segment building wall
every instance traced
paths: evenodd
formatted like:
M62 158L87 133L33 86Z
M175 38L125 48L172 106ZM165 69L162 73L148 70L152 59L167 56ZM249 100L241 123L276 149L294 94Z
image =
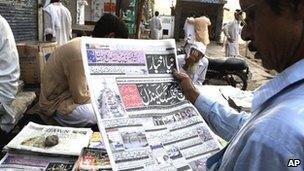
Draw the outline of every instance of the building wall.
M171 8L169 7L175 6L176 2L176 0L155 0L154 9L155 11L159 11L160 15L171 15Z
M85 8L85 21L92 21L92 5L93 1L92 3L93 0L87 0L88 4Z
M71 14L72 18L72 23L75 24L76 24L77 16L77 0L66 0L64 1L63 2L63 3L69 10Z
M38 4L37 0L17 0L19 1L11 0L0 0L0 14L7 20L11 27L13 31L16 41L33 40L37 40L38 36L38 20L38 13Z
M104 11L104 3L110 3L108 2L116 3L116 0L86 0L88 4L89 5L85 6L85 21L98 21ZM76 24L77 16L77 0L62 0L62 2L70 11L72 16L73 24ZM100 10L101 11L96 11L96 10ZM93 17L94 16L96 17Z

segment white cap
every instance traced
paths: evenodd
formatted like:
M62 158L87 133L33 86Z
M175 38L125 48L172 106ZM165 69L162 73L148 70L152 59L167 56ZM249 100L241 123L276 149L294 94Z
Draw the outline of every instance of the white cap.
M206 50L206 47L203 43L195 41L191 44L189 51L192 47L193 48L199 51L204 54L205 54Z

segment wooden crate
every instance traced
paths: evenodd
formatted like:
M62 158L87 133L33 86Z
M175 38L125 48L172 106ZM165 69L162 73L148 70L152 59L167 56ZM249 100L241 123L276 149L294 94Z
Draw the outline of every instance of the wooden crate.
M42 72L43 71L46 60L57 46L56 42L49 43L43 42L21 42L17 44L18 54L19 52L19 58L21 73L21 78L25 83L26 84L40 84L40 80Z

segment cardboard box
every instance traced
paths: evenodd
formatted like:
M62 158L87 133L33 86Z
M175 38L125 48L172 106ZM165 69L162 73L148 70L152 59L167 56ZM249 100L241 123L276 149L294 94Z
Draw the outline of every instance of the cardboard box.
M46 42L21 42L17 44L17 50L18 48L20 66L21 74L21 78L25 83L26 84L40 84L40 80L43 68L47 59L53 51L56 48L57 44L56 42L50 42L52 43Z

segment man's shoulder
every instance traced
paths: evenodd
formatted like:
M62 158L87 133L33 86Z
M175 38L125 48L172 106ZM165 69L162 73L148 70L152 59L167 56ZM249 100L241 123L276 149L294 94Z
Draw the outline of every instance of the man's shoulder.
M205 67L209 64L209 60L205 57L201 58L199 61L199 65Z
M263 132L263 130L269 129L269 127L274 128L276 128L271 131L277 131L283 129L292 129L302 127L304 131L304 113L300 111L302 110L303 112L304 108L296 110L297 109L292 109L292 107L277 107L279 108L265 109L268 110L258 115L262 115L260 116L255 116L258 118L254 120L256 128L257 128ZM300 126L296 124L301 123Z
M75 38L65 44L55 49L55 53L59 55L61 60L70 59L82 58L81 57L81 42L82 38Z
M70 48L75 48L80 49L82 39L84 38L81 37L77 37L70 40L70 41L65 44L61 46L59 47L63 49Z
M68 12L70 12L68 8L64 6L63 5L63 9Z
M303 106L304 101L304 97L295 93L299 93L295 91L291 91L290 94L284 95L281 96L276 99L267 107L260 113L259 113L257 117L260 122L266 126L270 124L277 127L292 127L297 126L296 123L303 123L303 124L300 125L304 128L304 105Z
M4 30L5 32L6 30L6 26L7 28L8 23L5 18L0 15L0 26L2 34ZM2 38L2 35L1 36Z
M234 24L234 21L230 21L225 24L226 26L230 26Z
M301 141L304 139L304 113L299 111L301 109L293 109L290 107L283 106L281 107L273 108L257 115L261 116L256 116L257 118L249 122L248 131L247 133L251 134L260 135L256 137L258 137L259 141L269 142L271 144L272 141L274 141L279 144L280 144L290 151L293 152L297 151L297 147L301 147L304 146L304 142ZM302 110L303 112L303 107Z
M211 21L210 20L208 17L204 16L202 18L207 21Z
M61 10L65 11L66 13L70 13L69 9L62 4L60 6Z
M3 34L6 35L2 32L7 30L4 29L5 23L6 22L4 18L0 16L0 29L2 33ZM3 37L1 34L1 40Z
M5 20L2 16L1 14L0 17L0 21L1 23L5 22ZM0 26L1 26L1 25L0 24Z
M205 21L210 19L205 16L200 16L202 17L198 17L194 19L202 20Z

